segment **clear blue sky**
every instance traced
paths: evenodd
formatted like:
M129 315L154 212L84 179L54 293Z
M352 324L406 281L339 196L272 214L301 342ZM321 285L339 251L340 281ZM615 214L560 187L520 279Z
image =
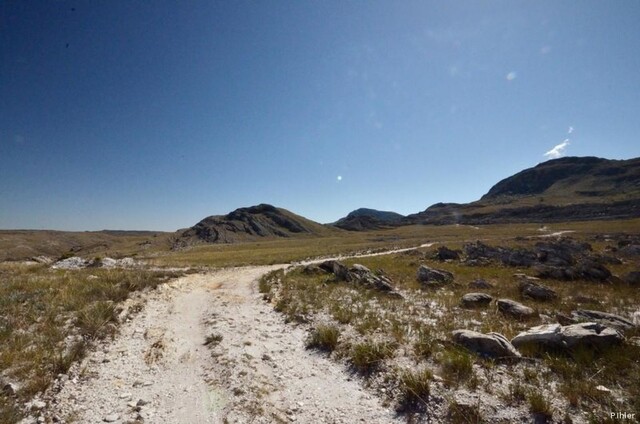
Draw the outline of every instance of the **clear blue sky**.
M51 1L7 0L0 2L0 228L46 228L71 230L124 229L173 230L191 225L206 216L264 202L280 206L320 222L332 222L359 206L414 214L437 202L465 202L477 199L499 180L556 155L593 156L621 159L640 156L640 2L636 0L596 1L220 1Z

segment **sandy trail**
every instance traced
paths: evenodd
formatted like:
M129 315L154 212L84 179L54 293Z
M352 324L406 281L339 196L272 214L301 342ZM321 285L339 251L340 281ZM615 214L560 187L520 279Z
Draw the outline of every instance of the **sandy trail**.
M339 365L317 353L304 349L305 330L284 324L283 317L263 301L257 289L257 280L265 273L286 265L237 268L187 276L164 285L144 296L144 307L132 320L123 324L116 339L91 353L78 368L82 374L56 385L56 394L48 400L47 417L65 423L72 418L81 423L115 422L176 423L269 423L277 422L330 423L380 423L401 422L391 409L385 408ZM222 335L222 341L205 346L205 339L212 334Z

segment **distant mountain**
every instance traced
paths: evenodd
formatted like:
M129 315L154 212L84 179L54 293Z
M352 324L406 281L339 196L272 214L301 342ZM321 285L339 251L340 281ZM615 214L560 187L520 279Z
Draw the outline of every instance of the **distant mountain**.
M593 157L566 157L545 162L504 179L496 184L478 201L466 204L436 204L417 214L408 216L403 224L427 223L438 224L465 223L472 224L521 222L537 222L606 219L620 219L640 216L640 158L625 160L611 160Z
M345 217L335 222L333 225L339 228L351 231L359 231L385 228L400 223L405 217L402 215L394 212L386 211L381 211L373 209L361 208L351 212Z
M302 217L284 209L265 204L237 209L226 215L209 216L191 227L177 232L173 247L178 248L201 243L230 243L253 240L265 237L289 237L306 234L315 235L322 235L336 230Z

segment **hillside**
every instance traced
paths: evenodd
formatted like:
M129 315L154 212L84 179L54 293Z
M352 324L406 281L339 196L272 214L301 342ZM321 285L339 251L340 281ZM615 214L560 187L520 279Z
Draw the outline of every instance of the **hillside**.
M173 244L174 249L202 243L231 243L255 240L261 238L285 238L300 235L323 235L339 231L307 219L284 209L265 204L237 209L226 215L209 216L188 229L178 231Z
M402 215L394 212L386 211L381 211L373 209L361 208L351 212L345 217L340 219L333 224L336 227L351 231L357 231L387 228L391 225L394 225L401 222L405 217Z
M630 218L640 216L640 158L625 160L613 160L591 157L566 157L545 162L504 179L496 184L478 201L466 204L438 203L417 214L411 215L402 223L407 224L419 223L444 224L458 223L477 224L521 222L540 222Z

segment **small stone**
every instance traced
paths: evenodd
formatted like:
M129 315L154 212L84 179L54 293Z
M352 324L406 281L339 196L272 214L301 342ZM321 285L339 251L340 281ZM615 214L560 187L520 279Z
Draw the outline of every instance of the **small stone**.
M606 387L602 385L599 385L595 387L596 390L603 393L611 393L611 390Z
M128 402L127 405L128 407L135 408L137 405L137 403L135 402Z
M40 410L46 407L46 403L44 401L38 400L34 400L31 405L33 409Z
M138 406L144 406L148 404L149 402L142 399L139 399L136 404Z
M124 393L120 394L119 398L122 399L128 399L132 397L132 394L127 392L128 393Z
M118 414L112 413L114 414L110 414L104 417L103 421L106 422L114 422L118 420L120 418Z

